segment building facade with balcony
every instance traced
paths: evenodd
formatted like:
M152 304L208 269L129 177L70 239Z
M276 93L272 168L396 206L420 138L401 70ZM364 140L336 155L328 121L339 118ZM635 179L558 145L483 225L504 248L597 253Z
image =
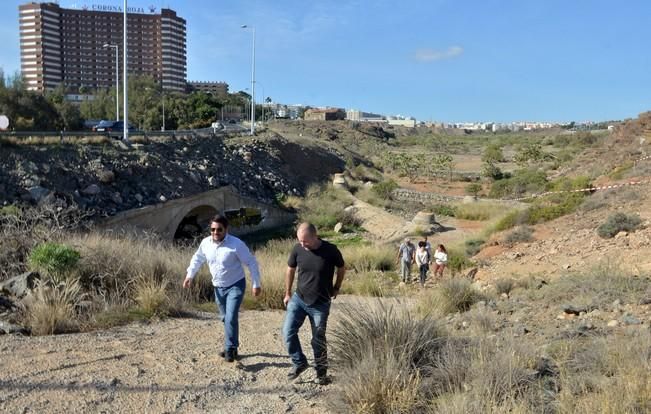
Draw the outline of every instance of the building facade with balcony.
M19 6L19 18L21 65L21 72L28 89L41 92L55 88L62 83L68 91L78 92L80 88L108 88L116 84L115 49L104 45L118 45L118 77L121 82L123 55L123 14L121 7L96 5L74 9L64 8L53 2L29 2ZM127 11L128 74L149 75L166 90L183 92L186 87L187 59L186 54L186 21L170 9L161 9L158 14L153 6L146 9L131 6Z
M187 84L187 91L189 92L198 91L211 94L217 96L224 96L228 94L229 86L226 82L197 81L189 81Z

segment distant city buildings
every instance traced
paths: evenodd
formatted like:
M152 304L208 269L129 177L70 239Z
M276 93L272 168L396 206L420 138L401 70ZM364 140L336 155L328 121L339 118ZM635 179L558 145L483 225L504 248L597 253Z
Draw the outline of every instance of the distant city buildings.
M463 122L461 123L443 123L442 127L447 128L462 129L472 131L487 131L491 132L508 131L529 131L553 128L562 126L558 123L544 122L517 122L505 123L483 122Z
M316 120L328 121L331 120L344 120L346 116L345 110L338 108L311 108L306 110L303 117L305 121Z
M115 48L107 45L118 45L119 78L122 72L123 18L121 7L97 5L83 6L78 9L63 8L54 2L29 2L19 6L19 18L21 65L21 72L28 89L40 92L55 88L61 84L69 91L79 92L80 88L108 88L116 84ZM155 7L151 6L146 9L131 6L128 10L128 74L150 75L166 90L182 92L186 89L186 21L170 9L161 9L158 14Z
M346 119L351 121L372 122L386 122L386 117L382 115L372 113L364 112L354 109L350 109L346 111Z

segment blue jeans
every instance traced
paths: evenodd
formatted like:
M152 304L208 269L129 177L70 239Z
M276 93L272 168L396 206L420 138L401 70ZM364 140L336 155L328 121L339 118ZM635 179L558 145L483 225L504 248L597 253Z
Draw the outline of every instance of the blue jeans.
M246 278L242 279L229 287L215 287L215 299L220 313L220 317L224 325L224 350L236 350L239 345L239 309L242 302L246 287Z
M300 328L304 322L306 317L309 319L312 330L312 338L311 343L314 355L316 371L319 376L327 374L327 352L326 335L327 321L329 314L331 302L320 303L310 306L304 303L302 299L295 293L294 293L288 304L282 331L286 347L294 365L301 366L307 364L307 359L302 350L298 334Z

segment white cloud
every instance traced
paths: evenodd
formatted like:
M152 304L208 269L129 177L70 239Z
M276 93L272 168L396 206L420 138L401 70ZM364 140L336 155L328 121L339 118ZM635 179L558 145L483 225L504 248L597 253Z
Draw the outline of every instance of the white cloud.
M418 61L423 62L440 61L438 60L450 59L459 56L463 53L463 48L459 46L452 46L445 50L420 49L415 52L415 59Z

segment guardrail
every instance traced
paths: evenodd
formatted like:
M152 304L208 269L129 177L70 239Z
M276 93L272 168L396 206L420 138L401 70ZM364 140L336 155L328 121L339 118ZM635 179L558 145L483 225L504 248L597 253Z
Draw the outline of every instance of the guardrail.
M86 131L0 131L0 138L13 138L22 141L27 141L35 139L51 140L58 138L61 142L65 141L85 138L104 137L111 139L120 139L122 135L121 131L102 132ZM219 130L215 131L212 127L203 129L182 130L160 131L137 131L129 132L129 137L134 138L140 137L144 138L165 137L177 138L178 137L210 137L223 136L230 131Z

